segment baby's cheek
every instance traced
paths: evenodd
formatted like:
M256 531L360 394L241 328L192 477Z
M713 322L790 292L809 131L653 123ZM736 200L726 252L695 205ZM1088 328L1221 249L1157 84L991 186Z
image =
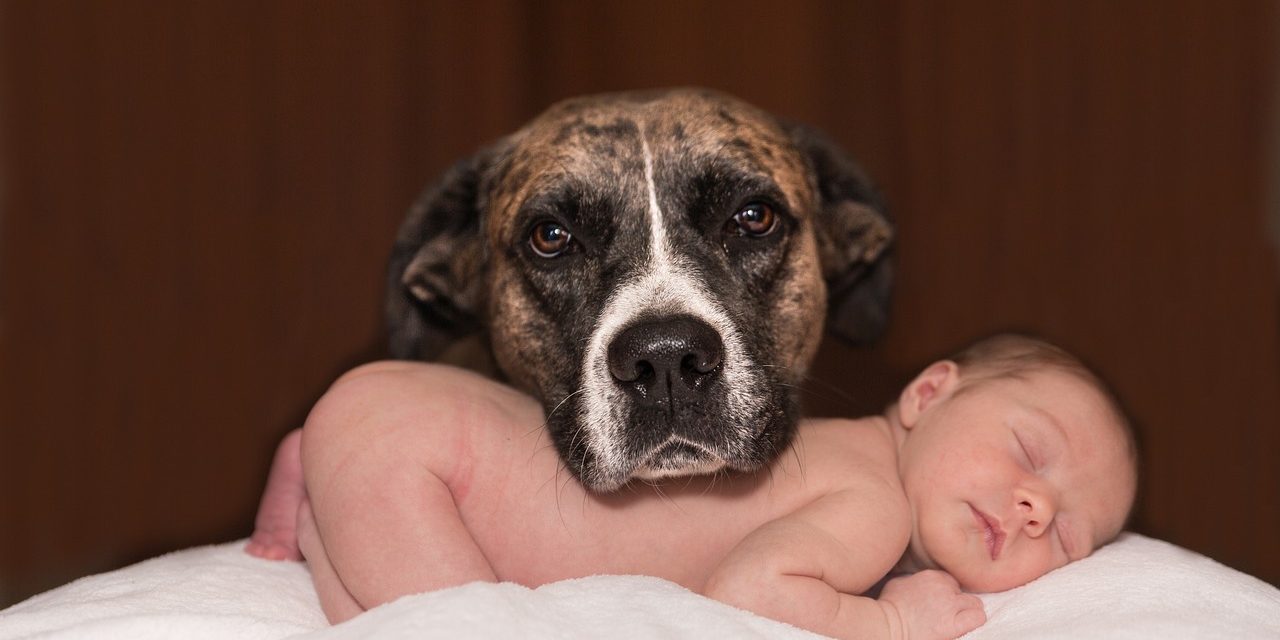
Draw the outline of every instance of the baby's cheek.
M1047 547L1039 545L1007 565L994 567L985 581L983 592L994 592L1005 591L1028 583L1065 564L1065 558L1056 558Z

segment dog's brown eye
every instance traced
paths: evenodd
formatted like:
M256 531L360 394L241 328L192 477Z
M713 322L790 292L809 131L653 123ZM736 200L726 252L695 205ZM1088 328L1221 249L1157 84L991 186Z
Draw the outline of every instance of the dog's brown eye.
M536 225L531 232L529 243L534 252L539 256L545 258L551 258L556 257L564 253L570 248L572 240L572 234L560 224L549 221L545 221Z
M777 217L772 207L766 204L757 202L745 205L737 212L726 226L729 232L752 237L760 237L765 236L773 232L777 225Z

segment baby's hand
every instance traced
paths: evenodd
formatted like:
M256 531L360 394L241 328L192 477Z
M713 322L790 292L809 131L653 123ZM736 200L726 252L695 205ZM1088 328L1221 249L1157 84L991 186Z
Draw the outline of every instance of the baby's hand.
M900 623L901 637L908 640L954 639L984 624L986 617L981 600L976 596L962 592L956 580L949 573L933 570L926 570L917 573L892 579L885 586L878 600L887 604L886 613L892 617L896 613Z

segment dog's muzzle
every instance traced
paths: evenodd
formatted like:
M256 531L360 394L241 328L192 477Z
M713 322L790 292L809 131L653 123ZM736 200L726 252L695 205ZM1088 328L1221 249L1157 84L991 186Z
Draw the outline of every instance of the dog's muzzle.
M607 348L607 362L612 383L629 398L635 411L647 415L648 419L639 421L650 432L632 436L652 443L652 449L635 470L635 476L646 478L714 471L724 466L724 461L711 451L716 447L716 439L724 436L709 428L703 417L715 394L723 393L724 345L719 333L704 321L688 316L677 316L640 322L620 331Z
M674 412L680 405L699 402L720 375L724 352L723 344L718 332L704 322L688 317L645 322L631 326L620 333L609 346L607 360L613 382L625 391L639 407Z

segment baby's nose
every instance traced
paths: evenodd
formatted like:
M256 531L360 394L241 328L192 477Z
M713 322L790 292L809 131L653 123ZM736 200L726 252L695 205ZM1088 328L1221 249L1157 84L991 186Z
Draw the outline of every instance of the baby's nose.
M1052 501L1047 495L1025 492L1017 497L1017 511L1022 520L1022 527L1031 537L1037 537L1044 533L1056 513L1056 509Z

